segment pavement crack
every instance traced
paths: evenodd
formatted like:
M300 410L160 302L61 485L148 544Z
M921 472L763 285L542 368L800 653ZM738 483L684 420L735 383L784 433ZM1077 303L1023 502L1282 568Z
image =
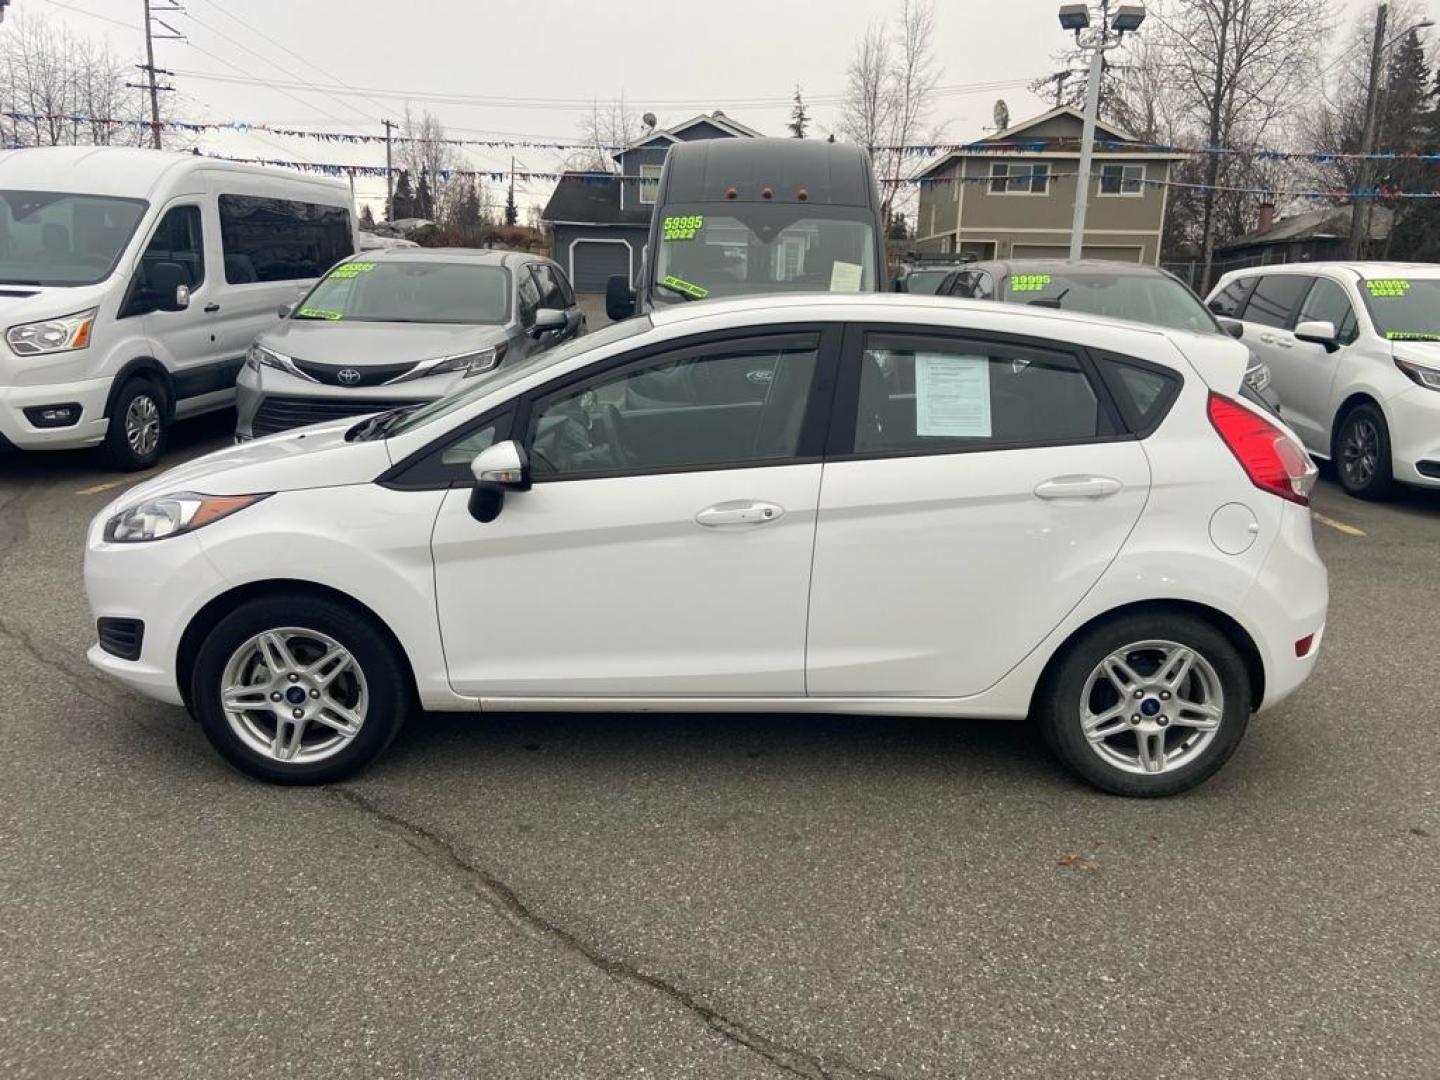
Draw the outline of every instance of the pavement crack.
M860 1068L831 1054L830 1060L778 1042L729 1017L666 980L607 955L530 909L510 887L464 857L449 840L378 805L351 787L333 787L328 790L336 798L372 818L431 863L460 877L473 892L519 933L556 948L612 978L663 997L694 1015L719 1036L756 1054L788 1074L813 1080L841 1080L850 1076L870 1080L897 1080L887 1074Z

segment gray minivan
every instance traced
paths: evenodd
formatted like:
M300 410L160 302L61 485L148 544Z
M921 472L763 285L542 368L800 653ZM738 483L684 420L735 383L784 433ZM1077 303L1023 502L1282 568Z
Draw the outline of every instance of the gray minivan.
M564 271L548 258L523 253L452 248L368 251L337 264L275 327L256 338L238 380L237 442L323 421L399 409L434 400L504 362L537 353L585 332L586 320Z
M854 145L779 138L703 139L670 146L660 179L638 289L632 290L623 275L608 282L606 305L609 318L618 319L674 303L761 293L794 292L876 292L885 290L883 226L879 193L867 154Z

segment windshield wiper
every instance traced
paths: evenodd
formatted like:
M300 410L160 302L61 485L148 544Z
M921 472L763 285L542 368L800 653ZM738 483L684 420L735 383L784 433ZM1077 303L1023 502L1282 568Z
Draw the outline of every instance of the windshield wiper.
M402 418L418 407L422 403L417 403L410 405L400 406L375 415L347 433L347 441L368 441L384 437Z

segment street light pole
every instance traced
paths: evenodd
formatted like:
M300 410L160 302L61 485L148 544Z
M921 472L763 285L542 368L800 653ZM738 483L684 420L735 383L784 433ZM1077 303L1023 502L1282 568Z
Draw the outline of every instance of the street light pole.
M1357 175L1356 193L1352 200L1352 215L1348 248L1348 258L1358 261L1368 237L1363 234L1369 231L1365 226L1368 219L1365 201L1372 174L1372 164L1368 156L1374 152L1378 88L1385 44L1385 32L1388 13L1388 3L1381 3L1377 8L1376 21L1366 98L1365 114L1361 148L1362 156Z
M1076 178L1076 188L1068 256L1070 260L1078 260L1083 252L1083 243L1102 78L1104 71L1104 53L1122 44L1125 33L1137 30L1145 18L1145 9L1140 5L1121 4L1111 18L1109 0L1100 0L1100 24L1091 31L1089 8L1085 3L1062 4L1059 13L1061 28L1074 32L1077 44L1081 43L1083 33L1089 30L1089 42L1082 46L1090 52L1080 155Z

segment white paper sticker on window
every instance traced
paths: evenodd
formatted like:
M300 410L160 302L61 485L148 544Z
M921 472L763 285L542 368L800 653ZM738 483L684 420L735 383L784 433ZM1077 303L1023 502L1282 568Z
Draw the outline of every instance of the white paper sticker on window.
M989 359L984 356L920 353L915 356L916 398L916 432L918 436L988 437L992 434L989 374Z
M863 268L861 264L837 261L832 264L832 274L829 291L835 292L858 293L861 289Z

